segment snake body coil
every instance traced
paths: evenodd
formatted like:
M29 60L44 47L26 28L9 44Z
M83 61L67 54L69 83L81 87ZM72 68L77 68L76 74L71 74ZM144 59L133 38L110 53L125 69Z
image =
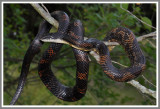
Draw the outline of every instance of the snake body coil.
M135 36L129 29L123 27L119 27L114 29L105 37L104 41L117 42L124 47L127 54L130 60L131 64L131 66L127 68L121 69L120 70L114 67L112 64L109 51L108 48L103 42L93 38L90 38L86 40L75 40L70 36L77 36L77 34L75 33L70 35L66 35L66 36L61 38L57 37L55 37L51 34L49 34L43 37L41 40L47 42L53 42L58 39L63 41L60 42L65 43L66 43L78 49L86 51L90 51L92 50L98 52L98 53L100 57L100 64L103 69L104 73L110 78L115 81L122 82L126 82L135 78L139 76L142 71L144 71L145 67L145 58L142 51L139 46ZM80 24L75 24L78 25Z
M117 42L123 46L131 62L131 66L127 68L122 69L118 69L113 66L111 60L109 51L107 46L103 42L96 39L92 38L85 40L83 38L83 27L81 21L77 20L72 23L69 22L69 18L67 14L61 11L56 11L51 14L59 23L59 27L56 33L49 33L51 25L44 21L41 25L38 33L34 40L31 44L24 58L19 84L16 92L10 104L14 104L18 98L24 86L29 69L30 64L34 56L39 52L41 47L43 43L40 41L48 42L52 42L48 49L44 53L40 61L39 60L38 72L41 79L47 88L57 97L65 101L76 101L80 99L85 95L87 88L88 72L89 66L88 55L86 51L91 51L91 50L95 51L99 54L100 58L100 64L104 72L107 76L113 80L121 82L125 82L133 79L139 76L145 68L145 58L143 54L133 33L129 29L121 27L114 29L105 37L104 41ZM59 44L62 43L68 44L73 47L73 51L75 56L77 65L76 78L76 83L73 88L65 86L59 82L56 78L54 74L51 70L51 63L54 59L55 55L59 52L63 44Z
M38 32L36 36L30 45L24 57L24 60L23 61L21 73L19 81L16 92L15 93L14 98L13 96L11 103L10 101L10 105L11 105L15 104L21 93L25 84L27 76L29 72L30 65L35 55L39 53L41 48L43 44L44 43L40 40L45 34L49 33L50 29L51 29L52 25L51 25L46 21L45 20L40 24ZM69 18L66 18L69 16L65 13L60 11L56 11L52 13L51 12L51 16L58 20L58 22L62 22L60 23L65 25L59 25L59 28L57 33L54 34L58 34L59 37L62 37L63 35L63 31L66 31L68 28L69 22Z
M89 67L89 62L87 53L83 51L73 48L73 50L76 60L77 65L76 82L75 86L73 88L65 86L59 82L56 78L54 74L51 70L51 63L54 59L54 57L59 50L60 50L59 45L62 45L60 44L54 43L48 48L41 59L39 63L38 70L40 77L43 82L48 89L57 97L65 101L76 101L80 99L85 95L87 88L88 73ZM81 22L79 20L75 20L74 23L70 24L69 28L66 34L66 31L63 33L67 35L71 34L68 32L71 32L76 33L78 37L77 38L71 37L72 38L75 40L83 40L83 30ZM75 23L78 23L81 25L76 26ZM54 36L54 34L51 35ZM60 24L61 26L61 23ZM80 31L77 31L78 30Z

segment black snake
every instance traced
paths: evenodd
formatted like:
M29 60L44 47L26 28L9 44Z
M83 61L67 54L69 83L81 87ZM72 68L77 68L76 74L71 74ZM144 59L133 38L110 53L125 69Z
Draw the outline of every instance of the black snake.
M125 82L133 79L139 76L145 68L145 58L139 46L135 36L130 30L126 28L120 27L114 29L105 37L104 41L117 42L125 48L126 53L127 53L131 63L130 67L122 69L118 69L113 66L111 60L108 48L103 42L93 38L90 38L86 40L83 39L83 31L84 33L83 27L81 21L76 20L72 23L70 23L68 15L64 12L60 11L55 11L50 15L54 18L59 22L59 27L56 33L49 33L52 26L44 20L41 24L37 35L30 45L28 49L24 58L20 78L19 83L15 94L10 104L13 105L17 100L24 86L27 76L31 62L34 56L40 52L40 49L43 44L42 40L43 41L48 42L52 42L48 49L45 52L39 62L38 71L40 77L43 82L48 89L57 97L65 101L76 101L82 98L85 94L87 89L88 71L89 68L88 53L87 51L94 51L98 53L100 57L100 64L104 72L107 76L113 80L121 82ZM77 65L76 82L75 86L71 87L65 86L59 82L56 78L54 74L51 70L51 63L54 59L55 55L59 52L63 44L59 44L62 43L68 44L73 47L73 51L75 55Z

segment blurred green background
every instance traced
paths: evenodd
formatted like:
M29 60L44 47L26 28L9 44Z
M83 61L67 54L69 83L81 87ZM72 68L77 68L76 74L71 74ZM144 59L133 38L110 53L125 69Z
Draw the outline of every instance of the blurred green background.
M58 99L53 95L50 92L43 84L39 77L37 70L37 66L40 58L45 50L49 44L45 43L40 53L34 58L30 68L30 72L27 79L24 89L17 103L19 105L156 105L156 100L150 96L145 94L138 90L134 87L126 83L117 82L113 81L106 76L102 70L100 66L92 56L90 56L91 60L90 65L88 88L86 95L80 100L76 102L66 102ZM43 19L33 8L30 4L4 4L4 25L4 65L4 83L4 93L3 97L4 101L4 105L8 105L10 102L17 88L18 80L21 70L22 61L27 49L37 33L39 24ZM80 19L83 23L85 30L85 37L94 38L101 40L103 40L107 33L112 29L119 26L126 27L132 30L137 37L150 33L156 30L140 22L131 15L125 11L120 8L120 4L44 4L50 13L56 10L61 10L66 12L69 16L72 21L76 19ZM56 59L52 64L52 69L59 81L68 86L74 86L75 82L76 69L76 65L73 53L71 47L64 45ZM139 43L139 44L143 51L147 61L146 63L147 67L145 71L143 72L143 76L139 76L136 80L149 89L156 90L156 71L156 39L146 39ZM140 19L145 22L155 27L156 27L156 4L122 4L123 8L130 11ZM120 63L124 65L129 65L130 63L125 53L125 52L121 46L117 46L111 51L111 56L112 60ZM123 68L122 66L112 63L118 68ZM155 85L150 84L147 80L148 80Z

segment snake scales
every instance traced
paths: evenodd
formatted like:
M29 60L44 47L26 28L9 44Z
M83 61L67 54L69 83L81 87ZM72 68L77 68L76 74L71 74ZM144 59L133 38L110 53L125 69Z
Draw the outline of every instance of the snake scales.
M84 41L83 35L84 31L83 26L80 20L76 20L72 23L70 23L68 15L64 12L60 11L55 11L50 15L54 18L59 22L59 26L57 32L53 33L49 33L52 26L45 20L40 24L39 30L35 38L30 45L24 57L19 83L15 94L10 104L12 105L15 104L21 93L25 83L29 70L30 65L34 56L39 53L44 41L45 42L52 42L48 49L45 52L39 62L38 69L38 73L42 81L49 90L57 97L65 101L76 101L80 99L85 95L87 88L88 72L89 68L88 51L94 50L99 54L100 58L100 64L102 68L104 73L110 78L115 81L124 82L131 80L139 76L145 68L145 58L143 54L133 33L129 29L121 27L116 28L111 31L104 39L104 41L117 42L123 46L131 62L131 66L127 68L122 69L118 69L113 66L111 60L109 51L107 46L103 42L93 38L90 38ZM60 50L63 45L63 43L68 44L73 47L73 51L75 56L77 69L76 74L76 83L74 87L65 86L58 81L51 69L51 63L54 59L55 56Z

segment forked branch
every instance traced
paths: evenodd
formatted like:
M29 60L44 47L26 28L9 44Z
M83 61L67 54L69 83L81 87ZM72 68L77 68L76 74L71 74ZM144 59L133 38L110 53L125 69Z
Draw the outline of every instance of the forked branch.
M35 4L31 3L31 4L38 13L47 21L56 28L58 28L58 23L55 19L51 17L51 15L44 10L39 4ZM156 91L154 91L150 89L148 89L139 83L138 81L133 80L126 83L130 84L140 90L141 92L149 95L156 99ZM156 39L156 31L139 37L138 36L137 41L141 41L145 39L151 38ZM92 51L89 53L97 60L98 64L100 59L99 56L99 55ZM118 43L112 42L103 42L107 45L119 45Z

